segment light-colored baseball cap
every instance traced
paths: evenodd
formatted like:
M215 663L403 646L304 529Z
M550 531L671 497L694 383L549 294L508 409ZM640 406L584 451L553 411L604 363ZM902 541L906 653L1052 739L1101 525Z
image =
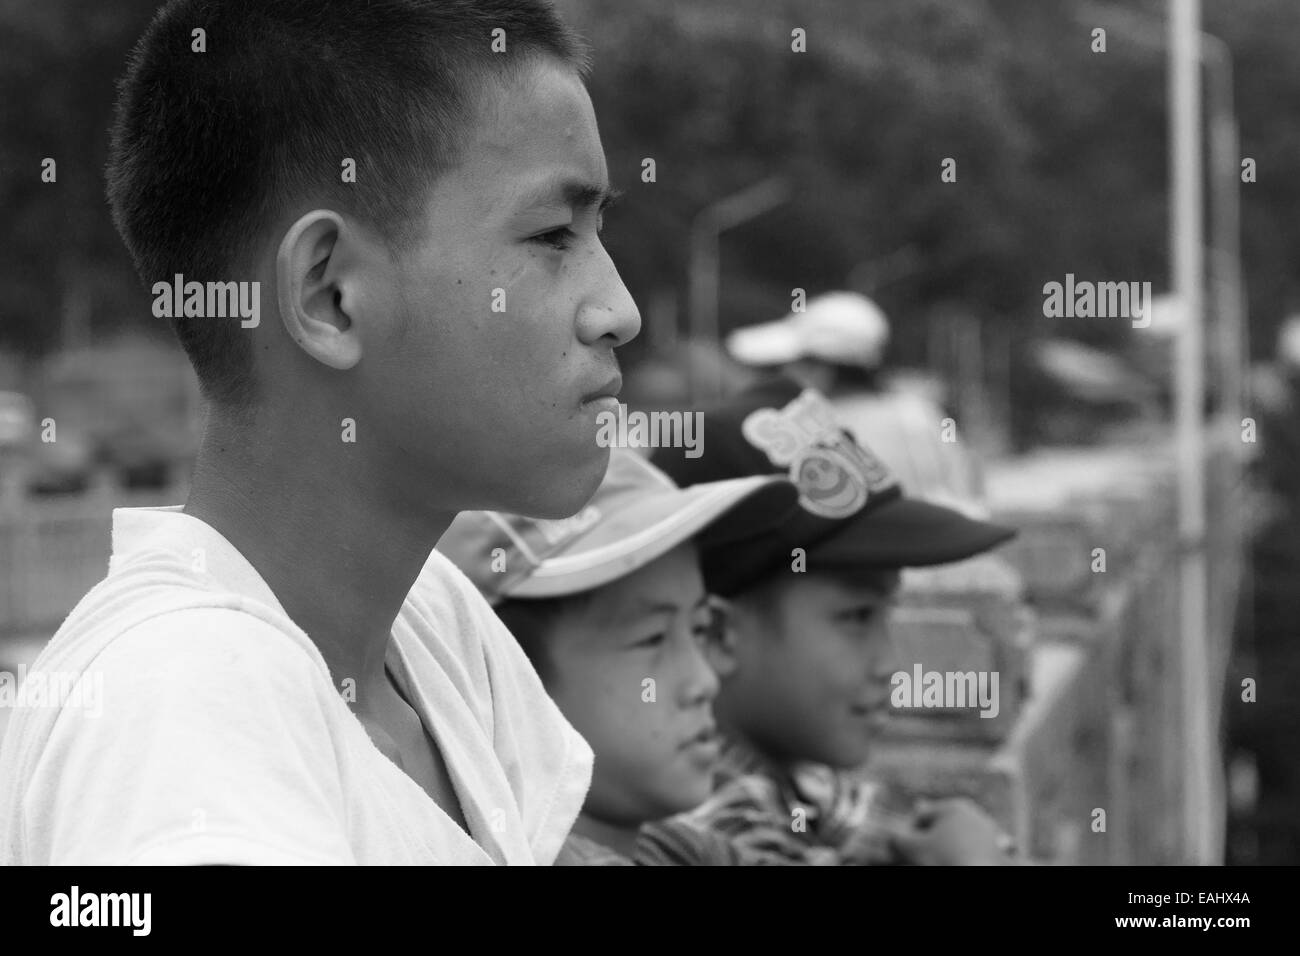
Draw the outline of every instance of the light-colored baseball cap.
M774 366L810 357L837 364L871 368L881 364L884 348L889 338L889 323L883 311L870 299L853 292L831 292L809 300L804 311L792 312L780 320L744 327L733 332L726 341L726 348L733 358L745 365L758 366Z
M749 476L679 488L667 475L631 450L614 448L605 478L587 506L569 519L545 520L491 511L461 512L440 540L436 548L461 569L493 605L507 598L548 598L576 594L602 587L635 571L696 536L711 544L736 541L782 523L797 507L798 491L782 476Z

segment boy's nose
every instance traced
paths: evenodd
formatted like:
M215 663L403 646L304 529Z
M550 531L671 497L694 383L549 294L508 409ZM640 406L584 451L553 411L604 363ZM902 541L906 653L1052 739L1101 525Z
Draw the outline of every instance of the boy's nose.
M600 261L593 266L598 272L595 289L583 300L577 319L579 341L592 346L602 342L611 347L621 346L634 339L641 329L641 316L632 296L624 284L607 252L602 249L598 254Z
M703 649L693 641L692 648L683 683L683 704L689 705L713 701L717 696L720 685L718 676L710 665Z
M894 673L902 669L905 654L894 634L887 618L878 624L880 631L872 636L867 645L875 649L870 664L871 677L888 682Z

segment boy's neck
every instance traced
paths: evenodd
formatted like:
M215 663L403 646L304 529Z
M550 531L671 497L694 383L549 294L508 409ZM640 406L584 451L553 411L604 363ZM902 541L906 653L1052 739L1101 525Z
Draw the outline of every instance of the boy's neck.
M584 810L579 815L572 830L578 834L596 842L630 859L634 853L640 826L631 827L599 820L591 816Z
M230 430L215 420L205 433L184 512L206 522L225 537L259 573L291 619L309 636L324 658L334 680L355 679L359 709L367 689L385 686L384 661L393 621L420 570L453 515L402 514L374 495L375 483L359 479L355 445L323 446L318 436L307 442L292 429L246 429L233 440Z
M743 731L736 722L730 719L725 709L715 704L715 717L723 743L722 764L734 772L752 772L756 770L782 775L790 773L795 761L785 759L770 752L751 736Z

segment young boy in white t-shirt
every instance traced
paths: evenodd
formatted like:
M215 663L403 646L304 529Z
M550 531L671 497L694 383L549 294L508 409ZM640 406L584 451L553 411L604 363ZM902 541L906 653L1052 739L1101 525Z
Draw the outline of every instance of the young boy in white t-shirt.
M639 331L639 315L597 235L611 192L594 114L583 84L585 53L542 0L407 0L378 6L341 0L174 0L159 12L135 51L121 92L108 175L113 216L162 317L169 317L198 374L209 412L189 499L181 509L115 511L110 574L79 603L36 663L32 673L103 691L96 716L74 694L17 708L0 747L0 863L550 863L579 811L590 777L591 751L547 698L526 659L466 579L431 549L459 510L488 507L558 519L579 510L601 481L609 452L596 444L597 414L613 407L619 381L614 349Z

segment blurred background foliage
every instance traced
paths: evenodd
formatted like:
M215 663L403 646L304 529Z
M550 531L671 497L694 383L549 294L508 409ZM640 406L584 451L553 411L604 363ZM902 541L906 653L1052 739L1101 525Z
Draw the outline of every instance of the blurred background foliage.
M876 297L894 321L893 361L924 366L932 317L957 310L1004 337L1014 370L1033 341L1056 334L1120 352L1132 333L1125 322L1043 319L1042 285L1072 272L1082 279L1151 280L1158 293L1168 282L1166 118L1161 0L1108 5L1080 0L917 0L863 3L855 0L559 0L560 10L595 46L591 86L614 181L629 194L607 225L608 244L647 320L647 332L626 351L632 365L685 329L688 240L691 219L710 202L776 173L787 177L793 192L787 204L722 236L721 330L788 312L792 289L858 288ZM102 178L116 77L156 5L154 1L0 0L0 347L29 357L86 345L127 327L163 334L107 214ZM1242 186L1243 256L1256 355L1269 351L1277 321L1300 306L1300 184L1294 172L1300 155L1300 5L1291 0L1206 2L1205 28L1227 40L1234 58L1242 154L1258 161L1258 182ZM1017 432L1031 431L1039 381L1011 374L1009 410ZM1134 11L1156 18L1155 39L1127 26ZM946 156L957 160L957 183L941 183L940 164ZM58 184L41 183L41 160L58 160ZM1093 26L1107 27L1106 53L1091 51ZM791 29L806 30L807 54L791 53ZM656 160L656 183L641 181L642 159Z

